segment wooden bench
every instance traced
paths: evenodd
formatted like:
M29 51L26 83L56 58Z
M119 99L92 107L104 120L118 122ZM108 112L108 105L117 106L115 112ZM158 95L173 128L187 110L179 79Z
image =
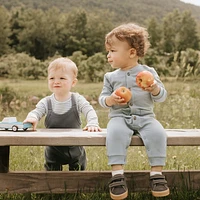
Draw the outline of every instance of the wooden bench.
M0 131L0 193L63 193L67 192L72 193L79 191L86 192L103 191L107 190L107 183L111 175L111 171L79 171L73 172L65 171L61 172L31 171L9 171L9 160L10 146L24 146L69 145L98 146L105 146L106 134L106 129L101 132L88 132L77 129L40 129L36 131L15 132L9 131ZM195 190L200 188L200 170L181 171L175 170L166 170L162 172L167 177L169 188L187 186ZM168 136L167 145L170 146L200 146L200 129L167 129L166 131ZM125 171L126 176L129 189L130 192L141 191L149 191L149 173L148 169L143 171ZM131 146L143 146L142 140L137 136L133 136Z

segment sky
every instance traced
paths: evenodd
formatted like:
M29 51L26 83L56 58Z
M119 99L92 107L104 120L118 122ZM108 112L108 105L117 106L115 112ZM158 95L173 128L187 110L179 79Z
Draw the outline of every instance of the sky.
M186 3L190 3L195 5L200 6L200 0L179 0Z

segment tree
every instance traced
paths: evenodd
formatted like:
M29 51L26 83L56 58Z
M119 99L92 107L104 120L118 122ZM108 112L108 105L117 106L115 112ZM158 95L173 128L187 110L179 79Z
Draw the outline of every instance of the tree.
M35 10L29 9L24 11L21 15L18 20L19 26L24 28L18 33L17 37L19 41L19 46L18 50L21 52L24 51L38 59L44 60L45 59L49 57L54 55L56 51L56 46L58 42L59 38L60 31L62 28L62 17L58 9L54 8L53 8L45 12L41 10Z
M151 44L151 48L155 48L158 47L159 44L161 39L161 28L159 27L157 22L155 18L153 16L153 19L152 17L148 23L148 27L147 29L150 37L149 40Z
M86 46L86 37L87 27L86 29L87 21L87 16L85 11L83 10L78 9L72 11L67 15L63 30L61 32L61 37L59 49L61 50L61 54L64 56L69 56L73 54L73 52L77 51L81 51L84 55L87 51Z
M108 20L105 20L105 16L109 19L110 14L108 13L110 12L98 12L98 15L93 13L86 13L86 11L82 9L78 9L71 11L67 16L67 18L64 27L65 27L62 31L62 38L60 42L59 51L62 55L66 56L70 56L76 51L80 51L84 54L88 56L91 56L98 52L100 52L104 51L104 41L105 35L110 29L111 31L111 22Z
M6 54L9 49L9 37L11 33L10 29L9 24L10 17L8 12L4 7L0 6L0 55Z
M23 9L13 9L11 12L11 17L12 15L10 22L11 32L12 32L10 36L10 41L11 39L10 46L10 47L17 51L19 50L16 48L20 47L17 45L19 45L19 41L17 36L20 31L22 31L23 27L20 27L19 23L18 20L19 22L19 17L22 10Z
M163 24L163 28L162 47L164 51L165 52L170 53L178 51L186 50L186 48L200 49L199 48L199 40L197 34L197 26L195 21L192 17L190 12L185 12L181 13L177 10L175 10L175 11L167 15L164 19Z
M178 10L173 11L175 12L170 13L164 18L163 23L163 29L162 34L163 32L162 39L162 47L163 51L167 53L176 52L177 48L176 49L177 41L176 43L177 34L178 34L181 27L181 22L180 24L181 18L180 14Z
M187 11L183 13L181 20L181 25L182 25L179 31L179 39L177 47L178 52L179 51L186 50L188 48L195 49L193 50L198 50L199 48L199 40L197 30L197 25L193 17L192 17L190 12Z
M87 43L87 55L90 56L94 55L96 53L105 51L105 46L104 44L105 40L105 36L113 27L113 26L110 20L111 16L112 16L108 10L100 11L102 10L98 11L98 15L91 13L88 14L87 33L86 39ZM104 19L106 18L107 20Z

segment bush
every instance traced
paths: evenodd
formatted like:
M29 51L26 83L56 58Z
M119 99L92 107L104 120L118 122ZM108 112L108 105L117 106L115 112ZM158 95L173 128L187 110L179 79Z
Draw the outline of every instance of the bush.
M11 54L5 55L0 58L0 77L9 78L13 78L17 79L22 77L26 79L34 79L36 80L42 77L46 77L47 70L45 69L47 68L44 62L42 62L24 53L19 53L15 54Z
M84 79L85 70L82 64L81 66L81 63L85 61L86 59L87 61L87 55L83 55L81 51L76 51L71 55L73 56L68 57L74 62L75 62L78 68L78 79L82 80L83 79Z
M157 53L159 52L154 49L149 49L149 50L143 59L141 59L141 61L142 63L151 67L154 67L157 72L159 75L160 76L169 76L170 72L169 73L168 63L170 59L170 55L169 54L161 55Z
M99 82L103 81L104 74L109 71L110 71L110 66L107 62L106 56L102 53L96 53L96 54L90 57L86 60L85 60L80 63L81 75L81 79L83 79L87 82Z
M196 51L192 49L186 49L186 51L176 52L174 55L174 60L171 66L171 70L173 74L171 75L174 75L178 77L193 77L191 76L197 77L200 73L200 51Z
M7 86L0 88L0 100L1 104L8 104L8 106L11 102L12 101L16 98L16 94L14 90L11 88Z

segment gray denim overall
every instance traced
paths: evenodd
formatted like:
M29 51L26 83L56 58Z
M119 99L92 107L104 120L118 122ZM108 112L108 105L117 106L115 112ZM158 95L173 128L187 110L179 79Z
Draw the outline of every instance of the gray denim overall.
M46 159L45 167L47 171L62 171L62 165L64 165L68 164L69 166L69 170L85 170L86 166L86 156L85 149L81 146L47 146L45 150L45 161ZM75 99L73 93L72 95L72 108L67 112L63 114L57 114L53 112L50 97L48 100L48 113L45 119L45 124L46 128L80 128L81 123L79 115L77 109Z

